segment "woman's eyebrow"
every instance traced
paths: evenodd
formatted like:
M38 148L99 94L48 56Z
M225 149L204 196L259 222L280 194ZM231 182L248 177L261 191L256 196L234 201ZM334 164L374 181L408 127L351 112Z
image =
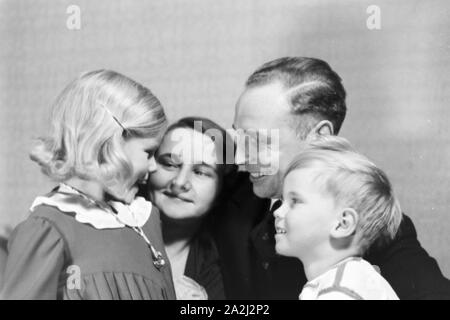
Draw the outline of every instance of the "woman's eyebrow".
M169 153L165 153L158 155L158 158L168 158L173 160L177 162L181 162L181 160L177 154L172 153L168 152Z

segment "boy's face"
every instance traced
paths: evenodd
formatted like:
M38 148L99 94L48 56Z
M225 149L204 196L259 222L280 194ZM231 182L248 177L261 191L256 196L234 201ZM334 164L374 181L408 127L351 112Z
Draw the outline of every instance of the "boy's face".
M302 257L320 254L330 242L330 233L338 215L338 209L335 205L334 199L322 189L314 179L317 175L317 171L310 169L299 169L291 172L285 177L283 188L283 203L281 207L274 212L276 233L275 237L276 243L276 252L282 255L296 257L302 260Z

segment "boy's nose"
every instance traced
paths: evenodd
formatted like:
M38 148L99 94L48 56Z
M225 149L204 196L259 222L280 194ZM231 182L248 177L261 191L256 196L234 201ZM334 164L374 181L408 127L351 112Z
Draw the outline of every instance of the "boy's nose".
M280 207L273 212L273 214L276 220L277 218L279 219L284 218L286 211L287 205L283 203L282 203Z

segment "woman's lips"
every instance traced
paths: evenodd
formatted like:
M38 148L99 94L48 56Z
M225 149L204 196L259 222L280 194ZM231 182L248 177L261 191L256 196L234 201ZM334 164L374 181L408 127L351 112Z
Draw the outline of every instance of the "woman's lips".
M165 195L170 198L175 198L181 200L185 202L190 202L190 203L194 202L192 200L180 195L175 194L170 192L164 191L165 192L161 192Z

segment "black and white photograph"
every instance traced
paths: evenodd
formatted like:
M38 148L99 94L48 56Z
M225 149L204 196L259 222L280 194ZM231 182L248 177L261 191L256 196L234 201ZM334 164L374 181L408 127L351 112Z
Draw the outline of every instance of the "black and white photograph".
M274 300L450 300L450 2L443 0L317 0L116 0L0 0L0 267L0 300L185 300L170 310L179 317L225 318L239 316L262 318L278 314L271 304ZM202 300L221 300L210 304L195 304Z

